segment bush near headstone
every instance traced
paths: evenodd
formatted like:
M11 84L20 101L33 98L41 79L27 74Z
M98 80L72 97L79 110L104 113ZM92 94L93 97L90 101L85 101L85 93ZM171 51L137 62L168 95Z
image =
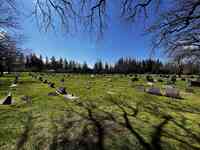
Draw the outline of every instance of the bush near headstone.
M45 84L49 82L46 80L43 81L44 85Z
M158 82L163 82L163 80L162 79L158 79Z
M41 77L39 77L39 81L43 81L43 78Z
M186 81L186 79L185 78L181 78L182 81Z
M191 78L196 78L193 76L193 75L189 77Z
M148 75L147 74L146 79L148 82L154 82L154 80L152 76Z
M173 75L170 80L171 80L171 81L174 85L176 81L176 75Z
M134 81L138 81L140 80L136 77L134 77L130 79L132 80L130 81L136 82Z

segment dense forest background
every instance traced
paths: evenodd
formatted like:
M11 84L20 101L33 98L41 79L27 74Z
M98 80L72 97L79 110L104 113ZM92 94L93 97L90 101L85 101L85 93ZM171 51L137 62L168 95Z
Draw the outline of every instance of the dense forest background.
M172 61L167 62L163 62L158 59L154 60L155 59L149 59L141 60L130 58L121 58L113 64L106 63L100 60L93 64L89 64L86 62L82 63L82 64L73 60L68 60L64 58L57 59L53 56L50 58L41 56L43 55L38 56L34 53L32 54L26 55L22 53L16 53L6 57L0 60L1 69L2 75L4 71L5 72L22 71L44 72L77 73L85 73L108 74L115 73L128 74L132 73L143 74L147 73L152 74L200 74L200 64L195 64L191 62L176 62Z

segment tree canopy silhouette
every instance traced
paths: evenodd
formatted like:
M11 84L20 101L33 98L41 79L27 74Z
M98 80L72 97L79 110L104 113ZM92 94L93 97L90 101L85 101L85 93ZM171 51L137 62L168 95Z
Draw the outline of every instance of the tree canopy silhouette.
M119 1L111 0L44 0L33 0L33 14L43 29L47 30L50 28L54 28L60 23L61 27L68 32L74 31L76 29L84 29L84 30L96 33L103 33L109 21L110 10L109 5L115 5L120 17L129 22L134 23L138 18L142 18L144 17L148 19L148 14L156 13L158 17L155 20L149 27L147 30L148 33L152 33L153 39L153 48L161 46L164 47L168 55L169 56L178 59L186 60L199 61L200 53L200 14L200 0L170 0L166 1L162 0L117 0ZM16 15L12 15L6 19L3 19L6 21L0 21L0 26L14 27L16 24L12 18ZM0 8L5 5L10 8L16 10L15 3L19 0L3 0L4 4L1 5ZM3 14L6 12L4 9L0 9L1 12L5 12L0 16L7 16Z

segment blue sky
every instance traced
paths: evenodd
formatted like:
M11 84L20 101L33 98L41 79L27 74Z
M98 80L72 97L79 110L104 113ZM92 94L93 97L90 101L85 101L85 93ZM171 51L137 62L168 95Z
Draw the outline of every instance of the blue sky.
M50 57L52 56L56 56L56 58L63 57L71 60L72 59L81 62L87 61L89 64L93 64L95 61L100 60L112 63L116 61L121 57L130 57L139 59L150 58L151 41L151 37L148 35L143 36L144 28L146 24L141 20L136 24L132 25L125 23L117 17L114 17L111 19L107 29L105 30L104 35L100 40L91 39L88 33L78 33L71 35L66 35L58 31L56 33L52 31L47 33L43 32L40 32L35 22L32 18L29 17L23 20L22 29L23 34L29 38L23 44L23 48L28 48L32 49L35 53ZM163 58L163 55L158 51L154 58ZM25 8L29 8L31 2L25 2Z

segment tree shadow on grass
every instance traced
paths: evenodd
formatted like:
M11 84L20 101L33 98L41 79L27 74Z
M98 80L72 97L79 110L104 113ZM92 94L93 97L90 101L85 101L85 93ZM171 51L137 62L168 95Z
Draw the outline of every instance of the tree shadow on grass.
M161 113L158 116L161 121L156 125L152 127L153 131L150 135L149 141L141 132L136 125L134 121L139 121L145 124L149 123L148 121L146 122L139 117L139 114L143 111L147 111L147 113L154 114L155 116L159 113L154 107L150 107L140 110L140 105L143 104L138 103L134 106L129 104L124 101L115 100L111 98L107 101L114 107L118 108L119 113L114 112L106 110L102 108L97 104L93 101L86 101L82 102L78 101L74 103L76 107L71 107L66 108L64 117L58 119L52 118L52 123L54 126L54 130L51 142L49 145L49 150L106 150L110 148L108 142L109 138L114 135L121 137L129 131L129 133L134 139L130 138L130 136L123 136L123 139L118 139L122 141L118 146L122 148L122 150L125 146L127 150L135 149L154 150L160 150L169 149L170 144L162 139L165 138L172 139L179 143L183 144L182 148L187 149L189 147L195 150L200 148L196 146L195 147L195 143L191 143L182 138L171 131L167 130L167 125L170 123L183 130L192 138L196 140L196 144L200 142L199 136L188 129L184 126L184 122L177 122L172 116ZM26 139L27 137L29 127L27 126L26 132L22 135L22 139ZM127 143L122 143L127 140L128 141L133 140L137 140L127 146ZM138 144L133 145L133 143L140 143ZM113 143L117 145L114 140Z
M90 105L85 105L85 104L81 106L83 110L84 109L85 113L81 113L77 111L72 109L67 111L68 114L72 114L75 119L64 121L57 121L58 125L62 125L62 130L60 131L56 131L52 140L52 144L51 142L50 147L51 150L55 149L72 150L103 150L105 149L104 145L104 141L106 133L104 123L103 124L104 120L101 116L98 116L93 110L94 108ZM71 134L76 134L73 136L69 135Z
M32 124L32 119L33 119L31 114L30 112L27 116L27 121L26 121L24 126L24 130L20 136L17 142L16 146L16 150L21 150L26 142L27 142L29 137L29 133L31 130L33 125Z

